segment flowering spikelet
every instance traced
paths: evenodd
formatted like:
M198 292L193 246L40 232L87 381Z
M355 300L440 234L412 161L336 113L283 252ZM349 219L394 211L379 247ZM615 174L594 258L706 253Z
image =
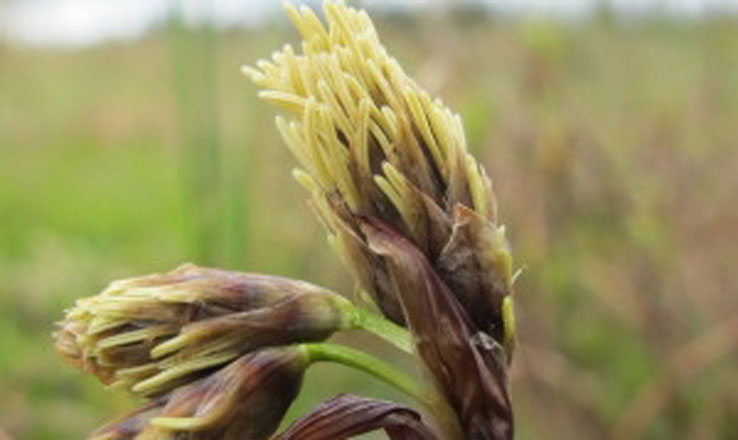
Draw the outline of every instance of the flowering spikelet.
M510 294L512 282L510 256L502 227L496 226L496 206L491 184L484 171L466 150L466 142L461 120L438 99L433 99L407 75L381 44L371 21L365 12L346 7L342 2L328 1L323 5L328 24L327 30L310 9L287 6L288 14L303 37L302 54L297 54L289 44L270 61L259 61L256 69L246 66L243 70L256 84L265 89L259 96L285 110L298 119L277 118L277 127L302 168L295 171L296 178L313 193L314 203L329 232L329 240L356 273L362 288L370 292L387 316L400 322L405 319L382 265L367 249L360 230L361 217L378 218L411 240L430 260L481 329L495 335L501 342L513 335L505 335L501 316L502 302Z
M246 353L265 346L323 340L344 325L338 306L346 300L335 294L307 283L270 276L231 272L186 265L171 272L114 282L99 295L79 300L60 325L60 330L55 334L57 351L74 365L97 376L104 383L124 387L135 393L148 396L162 394L183 383L189 382Z
M328 231L329 241L355 275L361 289L368 292L387 318L410 327L419 353L443 394L457 413L465 437L472 439L506 439L512 437L512 416L507 388L507 365L513 352L514 326L511 297L513 280L511 257L503 227L497 224L497 208L490 181L477 161L467 152L462 120L438 99L433 99L412 80L382 46L368 14L337 1L324 1L326 28L309 8L287 6L287 12L303 38L301 54L288 45L267 61L258 61L257 68L245 67L244 72L263 90L259 96L286 111L290 118L277 117L277 128L301 166L293 175L312 193L313 205Z

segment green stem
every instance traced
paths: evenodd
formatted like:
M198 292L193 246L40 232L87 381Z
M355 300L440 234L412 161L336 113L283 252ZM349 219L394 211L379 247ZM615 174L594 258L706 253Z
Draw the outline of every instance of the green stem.
M351 302L345 299L339 305L343 313L346 320L346 329L364 330L374 334L402 350L410 354L414 354L414 345L410 333L404 328L394 323L375 313L357 307Z
M432 388L425 387L403 372L398 370L391 365L366 353L346 346L327 343L316 343L312 344L301 344L307 354L310 362L327 361L339 363L365 372L379 379L410 396L424 406L429 413L433 415L447 438L453 440L463 440L457 417L446 401Z
M360 370L377 378L412 397L427 407L433 406L434 399L428 395L428 391L411 377L387 363L367 353L342 345L326 343L302 344L308 355L311 362L326 361L339 363Z

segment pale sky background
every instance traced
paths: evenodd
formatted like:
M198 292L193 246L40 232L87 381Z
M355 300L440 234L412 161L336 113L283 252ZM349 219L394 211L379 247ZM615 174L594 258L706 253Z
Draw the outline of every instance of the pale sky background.
M0 0L0 37L23 45L84 46L112 39L126 39L138 37L155 23L164 19L177 6L189 22L212 18L219 24L226 26L253 26L274 15L279 10L281 2L277 0L4 0ZM658 11L663 11L676 16L690 18L716 12L738 15L738 0L607 0L613 9L627 15L636 15ZM603 1L588 0L469 0L465 3L481 4L502 12L518 15L539 14L563 17L576 17L585 15ZM445 3L439 0L365 0L351 3L373 8L413 8ZM447 0L445 4L463 0ZM316 5L319 1L306 1Z

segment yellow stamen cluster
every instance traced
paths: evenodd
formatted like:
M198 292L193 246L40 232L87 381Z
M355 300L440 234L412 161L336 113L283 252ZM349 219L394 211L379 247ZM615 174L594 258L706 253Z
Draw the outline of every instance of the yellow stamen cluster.
M494 200L489 180L473 158L466 153L466 142L461 119L437 99L433 99L408 76L382 45L370 19L364 11L346 7L342 1L325 1L324 6L327 29L309 8L286 5L287 13L303 38L301 56L289 45L273 55L271 61L259 61L256 68L244 67L243 71L259 86L265 89L259 96L300 118L289 121L283 117L277 117L277 125L287 144L303 169L295 172L296 179L314 193L321 215L333 231L331 217L324 195L338 193L353 214L377 215L377 187L396 210L408 231L417 238L422 209L417 192L429 197L444 211L449 212L458 203L472 207L480 216L493 220L495 216Z

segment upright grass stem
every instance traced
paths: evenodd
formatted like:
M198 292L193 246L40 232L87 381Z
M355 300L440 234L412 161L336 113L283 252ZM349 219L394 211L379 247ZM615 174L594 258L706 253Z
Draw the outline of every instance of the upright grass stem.
M179 143L179 154L184 202L188 209L187 222L190 258L204 264L215 264L221 261L221 240L223 200L221 200L222 191L221 146L217 107L217 36L212 26L204 25L190 30L184 23L183 13L178 6L172 10L168 27L168 36L171 62L173 67L172 78L176 102Z

